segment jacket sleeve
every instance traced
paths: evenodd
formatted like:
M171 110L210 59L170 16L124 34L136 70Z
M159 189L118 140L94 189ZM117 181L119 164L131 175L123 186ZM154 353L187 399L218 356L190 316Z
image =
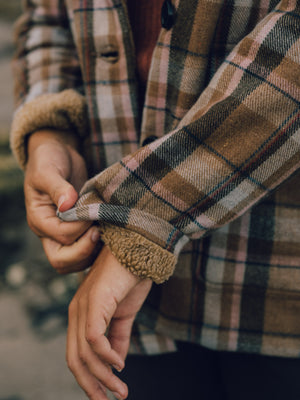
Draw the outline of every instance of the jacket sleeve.
M29 134L39 129L50 128L72 131L77 135L84 136L87 129L86 105L84 98L81 94L82 88L82 82L79 62L69 26L69 20L63 1L56 0L50 1L33 1L25 0L24 5L24 12L15 25L15 33L16 51L13 64L14 87L16 108L11 131L11 147L21 167L26 165L26 139Z
M125 158L95 177L87 183L76 207L59 215L66 220L89 219L99 221L103 239L120 261L135 274L153 279L157 283L163 282L172 274L180 248L190 239L200 238L236 218L267 195L298 169L300 164L300 120L299 116L300 94L300 1L283 1L276 10L271 13L246 37L232 51L216 73L207 88L181 122L177 129Z

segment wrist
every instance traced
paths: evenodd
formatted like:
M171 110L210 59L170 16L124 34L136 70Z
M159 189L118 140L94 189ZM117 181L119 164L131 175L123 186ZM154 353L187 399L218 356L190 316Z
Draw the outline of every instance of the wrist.
M42 129L44 130L39 130L33 133L28 137L27 144L27 156L29 157L37 148L46 143L59 143L65 146L71 146L74 150L78 151L79 145L79 141L72 132L66 131L61 131L53 129Z

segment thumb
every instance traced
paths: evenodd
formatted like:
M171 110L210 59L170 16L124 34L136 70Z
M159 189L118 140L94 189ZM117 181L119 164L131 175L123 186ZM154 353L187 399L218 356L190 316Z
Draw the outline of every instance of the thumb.
M71 184L67 183L64 188L59 188L58 191L58 198L55 202L59 211L63 212L68 210L74 206L78 198L78 194L74 188Z
M134 320L134 317L128 317L130 318L118 319L112 319L109 330L108 334L108 338L110 342L112 348L121 356L124 361L129 349L131 333Z
M44 176L41 176L39 185L37 185L39 189L43 192L48 194L52 201L57 207L61 212L65 211L73 207L78 198L78 194L74 187L61 175L58 169L50 168L44 173Z

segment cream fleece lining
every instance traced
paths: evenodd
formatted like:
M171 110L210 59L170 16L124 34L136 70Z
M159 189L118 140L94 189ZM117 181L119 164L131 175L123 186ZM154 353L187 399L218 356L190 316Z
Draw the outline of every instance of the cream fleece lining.
M15 115L11 131L11 147L14 154L22 169L24 169L27 161L26 146L26 141L29 135L38 130L48 128L67 131L74 131L80 137L86 136L88 129L88 120L86 112L86 102L83 96L71 89L55 94L48 94L42 95L24 105ZM172 274L176 263L176 258L173 254L140 235L137 233L112 225L101 223L100 227L102 240L109 248L122 265L126 267L132 273L142 278L149 278L157 283L161 283L168 279Z
M11 140L11 148L21 168L24 169L27 161L26 145L26 141L29 135L34 132L41 129L48 128L67 131L72 131L80 137L86 136L88 129L88 122L86 107L86 99L74 90L69 89L58 93L51 93L42 95L22 106L20 110L15 113L10 136Z
M168 279L172 274L174 270L177 259L173 254L140 235L137 233L112 225L104 223L100 223L99 227L101 234L101 238L121 264L129 270L133 274L142 278L149 278L158 284L162 283Z

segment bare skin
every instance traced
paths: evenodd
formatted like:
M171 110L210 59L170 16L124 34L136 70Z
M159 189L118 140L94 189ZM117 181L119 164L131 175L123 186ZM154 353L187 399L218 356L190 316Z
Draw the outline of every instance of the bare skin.
M118 370L123 370L129 345L131 330L136 314L140 309L150 290L152 283L149 279L142 280L135 276L120 264L107 247L104 247L95 261L88 274L75 295L69 307L69 315L67 349L67 362L69 367L79 384L86 393L90 400L107 400L106 389L111 390L118 399L125 399L129 393L127 387L113 372L112 367Z
M112 391L118 399L125 399L128 394L128 388L113 372L113 368L119 370L124 368L133 321L149 292L152 284L151 280L140 280L120 264L107 247L99 251L99 231L89 222L62 222L56 215L56 210L65 211L73 207L78 198L78 192L87 178L86 167L84 161L77 150L77 144L72 135L49 130L44 130L31 135L28 142L28 162L26 167L24 189L28 224L41 240L46 254L53 267L60 273L67 273L82 270L92 265L89 272L76 293L70 305L66 356L68 365L80 385L90 400L107 400L106 389Z
M26 166L24 186L25 200L28 224L35 234L40 237L46 254L52 266L60 273L67 273L82 270L88 267L95 258L99 244L99 233L96 227L93 227L91 222L62 222L56 215L56 210L65 211L73 207L78 197L78 192L87 178L85 162L76 149L77 145L71 134L48 130L43 130L31 135L28 142L28 162Z

